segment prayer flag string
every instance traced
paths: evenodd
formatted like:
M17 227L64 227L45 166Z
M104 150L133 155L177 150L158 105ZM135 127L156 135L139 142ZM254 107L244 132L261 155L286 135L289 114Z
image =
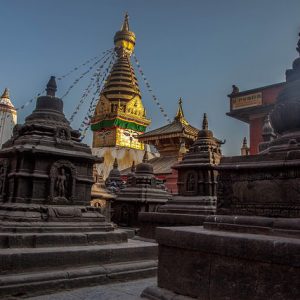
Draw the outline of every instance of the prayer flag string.
M148 91L152 97L152 98L162 114L169 124L171 121L161 104L156 96L153 92L153 90L143 71L137 58L134 52L132 54L135 62L137 66L138 70L141 75L146 86Z

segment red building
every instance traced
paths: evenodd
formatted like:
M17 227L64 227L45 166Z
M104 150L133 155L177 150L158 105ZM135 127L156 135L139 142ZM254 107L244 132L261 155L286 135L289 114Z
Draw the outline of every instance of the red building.
M229 116L249 124L250 150L251 155L258 153L258 146L261 141L262 143L262 129L264 122L264 118L269 114L273 107L279 93L283 89L285 82L282 83L279 83L240 92L238 88L234 84L232 93L228 96L230 99L230 112L226 113Z

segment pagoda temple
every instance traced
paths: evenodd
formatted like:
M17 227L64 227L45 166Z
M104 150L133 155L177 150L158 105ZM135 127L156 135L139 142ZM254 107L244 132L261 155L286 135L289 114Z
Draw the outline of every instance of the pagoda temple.
M153 166L155 176L160 179L164 180L167 188L171 193L176 194L177 192L177 171L172 169L172 166L179 162L184 155L197 138L199 130L189 124L184 115L182 104L182 100L180 97L178 104L178 109L175 117L172 123L143 134L139 136L139 141L155 146L161 156L153 158L148 162Z
M99 101L96 107L94 116L91 121L91 129L93 132L93 153L104 157L104 164L101 166L104 178L107 177L115 159L117 157L120 169L130 167L133 161L138 163L142 161L144 153L144 142L137 140L140 134L144 133L150 121L146 116L146 112L142 102L142 98L137 79L135 75L134 69L131 64L130 58L134 50L136 38L134 33L129 29L128 15L126 14L120 31L117 32L114 37L115 51L117 58L107 79L105 86L101 92Z
M13 129L17 122L17 112L10 99L9 92L7 88L5 88L0 100L0 149L4 143L11 138L11 137L13 133Z

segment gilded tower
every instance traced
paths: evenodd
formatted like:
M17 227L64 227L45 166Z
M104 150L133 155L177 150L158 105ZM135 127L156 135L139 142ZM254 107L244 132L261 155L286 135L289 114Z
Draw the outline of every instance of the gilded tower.
M144 154L144 143L137 139L140 134L144 133L150 121L146 116L146 112L142 102L141 94L136 76L133 68L131 64L130 58L134 50L136 38L134 33L130 31L127 12L124 21L120 30L116 32L114 38L115 52L117 59L100 94L100 98L91 121L91 129L93 132L93 154L104 157L104 164L99 165L97 171L103 173L105 179L112 167L114 159L118 159L119 169L129 168L134 160L137 163L141 162Z
M97 105L92 122L91 128L93 132L93 148L102 147L112 147L117 146L143 150L145 145L137 139L138 135L145 133L146 127L150 124L150 120L146 118L146 112L142 102L141 95L135 73L130 61L130 57L134 49L136 37L134 33L129 29L128 16L126 13L121 30L116 33L114 37L115 51L117 56L117 60L113 66L111 72L103 89L100 95L100 99Z

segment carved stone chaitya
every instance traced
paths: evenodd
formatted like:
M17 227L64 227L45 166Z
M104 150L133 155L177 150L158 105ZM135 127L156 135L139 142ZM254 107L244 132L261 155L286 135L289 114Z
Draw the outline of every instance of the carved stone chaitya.
M300 299L300 187L300 56L293 62L293 69L286 71L286 83L278 98L270 117L275 133L267 119L264 131L264 143L260 153L256 155L229 157L222 158L218 167L219 175L217 214L206 217L202 227L159 228L157 233L159 249L158 286L147 288L144 292L144 296L150 299L174 299L184 294L184 299L219 300L227 299L234 300L261 300L270 299L275 300ZM300 39L297 49L300 55Z
M56 86L55 78L51 77L46 89L47 95L38 97L35 110L26 119L24 124L15 127L13 137L5 143L0 151L0 298L11 295L17 298L28 293L76 287L83 285L101 284L110 280L108 274L113 278L116 273L124 279L130 274L144 274L153 276L156 266L155 257L156 246L152 244L137 244L133 247L127 244L127 233L114 229L113 225L105 220L100 208L90 206L94 163L103 161L91 154L91 149L80 141L78 131L73 130L63 114L63 101L55 96ZM128 260L142 260L129 266ZM117 268L112 265L117 262Z
M140 235L147 238L155 238L155 228L159 226L197 225L201 225L206 215L215 213L217 196L217 178L218 174L217 167L221 158L221 145L223 142L213 136L213 132L208 129L208 122L206 114L204 114L202 128L198 133L198 137L187 153L183 157L181 161L173 167L178 173L178 195L174 195L172 200L168 201L166 204L159 207L157 213L141 213L139 217L141 225Z
M137 165L134 173L130 174L129 180L126 187L118 192L116 199L112 203L112 211L113 209L112 220L117 224L123 226L139 226L138 215L141 212L156 212L159 206L167 202L172 196L167 192L163 188L159 182L154 176L153 167L148 161L148 155L145 151L143 162Z

